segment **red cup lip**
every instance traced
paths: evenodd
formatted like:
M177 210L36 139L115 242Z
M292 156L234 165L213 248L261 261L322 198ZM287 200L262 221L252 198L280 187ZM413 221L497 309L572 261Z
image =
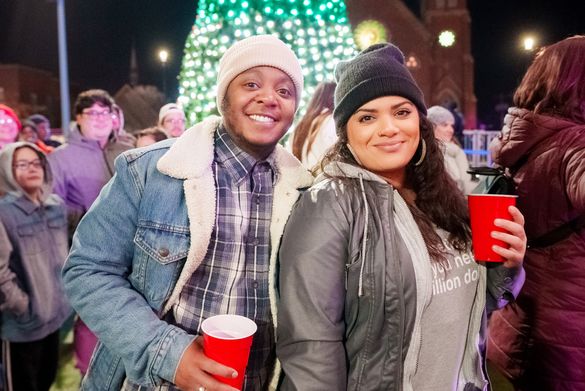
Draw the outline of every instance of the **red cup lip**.
M215 315L204 320L201 325L201 330L207 335L217 339L226 340L238 340L247 338L255 334L257 327L256 323L252 320L244 316L227 314L225 315ZM221 327L229 324L229 331L235 331L239 334L235 336L217 335L216 332L225 332L226 327Z
M515 195L497 194L468 194L468 197L495 197L512 198L516 198L519 196Z

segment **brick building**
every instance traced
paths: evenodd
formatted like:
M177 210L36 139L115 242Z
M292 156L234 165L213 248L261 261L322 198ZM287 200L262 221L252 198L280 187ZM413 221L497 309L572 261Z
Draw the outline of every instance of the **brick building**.
M474 86L473 58L471 54L470 17L467 7L467 0L421 0L420 18L400 0L346 0L348 16L356 34L356 43L360 44L360 40L364 39L366 44L385 40L393 43L400 47L404 53L412 73L423 91L427 105L441 104L447 106L455 103L464 116L465 128L475 128L477 123L476 112L476 101Z
M40 113L45 115L50 119L52 124L60 123L60 105L59 80L52 73L42 70L26 66L15 64L0 64L0 102L14 108L21 119L35 113Z

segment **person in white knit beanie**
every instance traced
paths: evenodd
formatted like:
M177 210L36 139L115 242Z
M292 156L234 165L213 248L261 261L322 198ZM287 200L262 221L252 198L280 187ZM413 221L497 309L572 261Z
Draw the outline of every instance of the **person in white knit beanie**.
M235 390L226 383L240 390L265 390L276 386L280 372L275 353L276 285L276 254L286 221L302 189L311 185L313 178L297 159L277 143L292 124L303 91L303 74L297 57L286 44L274 36L258 35L237 42L224 53L219 64L217 82L217 103L220 116L209 116L177 137L125 154L116 161L116 174L80 224L63 275L64 286L72 304L100 341L83 384L86 390ZM204 320L219 314L241 315L250 319L257 325L246 369L222 365L203 354L201 326ZM178 109L174 106L167 106L163 115Z
M186 119L185 114L181 106L175 103L167 103L160 108L159 113L158 126L164 130L168 137L178 137L184 133L186 126Z

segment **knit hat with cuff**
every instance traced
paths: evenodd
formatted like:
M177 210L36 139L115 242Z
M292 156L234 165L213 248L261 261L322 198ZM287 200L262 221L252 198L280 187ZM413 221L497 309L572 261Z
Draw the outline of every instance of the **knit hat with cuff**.
M185 118L185 115L183 109L178 104L174 103L169 103L164 105L160 108L159 113L158 125L162 127L165 117L170 113L174 112L181 113Z
M340 62L336 65L335 74L337 85L335 92L335 99L334 118L338 135L353 113L364 104L379 97L395 95L407 98L416 106L420 113L426 115L426 109L423 94L405 65L404 56L399 48L389 43L379 43L369 47L350 60Z
M303 87L303 76L300 64L298 59L294 53L284 42L272 35L255 35L237 42L226 51L220 60L217 81L217 95L216 100L218 111L222 112L221 106L229 85L233 79L243 72L255 67L262 66L268 66L276 68L287 74L291 79L294 85L296 94L296 108L298 108L302 93Z
M427 111L427 117L434 125L451 124L455 124L455 118L453 114L447 109L441 106L431 106Z

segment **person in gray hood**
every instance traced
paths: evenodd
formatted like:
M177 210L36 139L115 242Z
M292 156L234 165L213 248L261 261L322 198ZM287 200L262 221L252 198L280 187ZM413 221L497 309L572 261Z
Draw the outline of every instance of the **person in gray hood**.
M332 151L324 158L323 172L312 187L301 196L288 221L279 254L280 261L277 354L284 373L281 390L442 390L487 390L489 386L484 370L483 347L487 313L516 297L524 280L522 261L526 246L522 215L515 206L508 209L514 220L496 219L495 224L506 232L492 232L492 236L508 244L510 248L494 247L507 261L492 267L474 261L471 251L467 206L464 197L446 171L441 152L433 133L433 125L428 121L422 94L406 67L401 50L390 44L377 44L337 66L334 117L339 138Z
M5 146L0 153L0 203L0 336L2 340L3 363L7 370L6 377L14 390L49 390L57 371L59 336L59 330L71 311L62 286L60 273L68 252L66 209L62 200L51 192L51 172L44 154L32 143L18 142Z

